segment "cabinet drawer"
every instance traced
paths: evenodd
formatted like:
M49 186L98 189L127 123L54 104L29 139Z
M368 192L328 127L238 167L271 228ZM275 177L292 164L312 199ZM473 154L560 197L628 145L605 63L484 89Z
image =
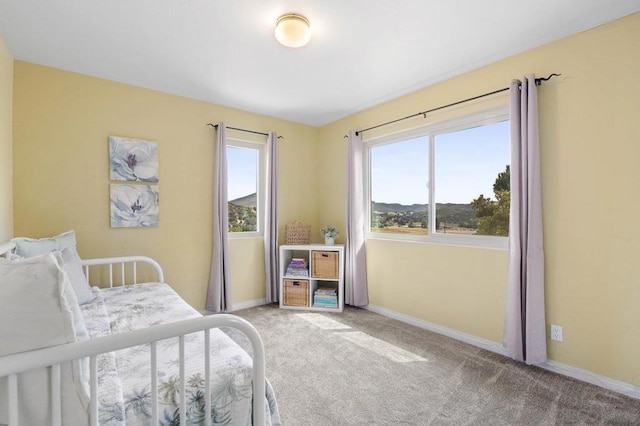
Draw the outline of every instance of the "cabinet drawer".
M284 297L283 304L289 306L309 306L309 280L300 280L284 279Z
M339 252L335 251L312 251L311 267L312 271L312 278L324 278L335 279L339 278Z

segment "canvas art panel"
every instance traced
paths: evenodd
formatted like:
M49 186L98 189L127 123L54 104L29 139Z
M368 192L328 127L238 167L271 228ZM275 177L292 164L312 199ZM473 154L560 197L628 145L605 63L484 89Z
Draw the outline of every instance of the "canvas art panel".
M132 227L157 227L159 222L159 192L158 185L142 185L110 184L111 228Z
M155 183L158 182L158 146L157 142L113 136L109 136L110 179L121 181L135 181Z

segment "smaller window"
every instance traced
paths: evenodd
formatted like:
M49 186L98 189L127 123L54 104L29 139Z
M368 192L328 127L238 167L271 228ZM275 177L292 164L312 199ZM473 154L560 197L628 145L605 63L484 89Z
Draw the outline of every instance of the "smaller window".
M228 213L228 230L231 235L238 236L242 235L249 236L259 235L263 229L263 222L264 178L265 174L264 167L264 145L255 143L235 140L227 140L227 147Z

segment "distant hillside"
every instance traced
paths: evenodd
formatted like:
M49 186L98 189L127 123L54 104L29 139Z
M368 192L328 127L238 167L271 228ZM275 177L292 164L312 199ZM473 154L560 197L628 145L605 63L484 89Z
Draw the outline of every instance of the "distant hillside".
M257 223L256 219L257 215L256 207L257 197L255 193L229 201L228 206L228 224L230 232L238 232L257 231Z
M235 199L236 200L230 200L229 203L242 207L248 207L253 208L257 206L257 195L258 194L254 193L249 195Z
M420 204L404 205L396 203L392 203L390 204L386 203L382 203L372 202L373 207L373 211L381 213L398 212L398 213L415 212L426 212L429 204Z
M382 227L399 225L403 226L422 222L426 227L428 204L418 204L406 205L395 203L384 203L372 202L373 212L372 218L378 227ZM255 193L229 201L229 225L231 230L242 231L255 230L256 224L256 216L257 196ZM437 203L437 215L438 223L444 223L473 228L478 228L474 210L470 204Z
M426 212L428 209L428 204L418 204L406 205L395 203L384 203L372 202L374 212L383 213L395 212L396 213L419 212ZM472 218L475 214L471 204L441 203L436 204L437 211L441 214L449 214L460 215L467 218Z
M428 204L420 204L404 205L396 203L384 203L372 202L373 211L372 218L373 223L378 227L396 226L397 225L401 226L418 223L422 223L422 226L426 226L428 209ZM475 212L471 204L437 203L437 222L457 225L472 228L477 228L477 223L475 216Z
M465 226L471 226L471 224L475 224L475 211L471 204L438 203L436 204L437 218L442 222L461 224L465 224Z

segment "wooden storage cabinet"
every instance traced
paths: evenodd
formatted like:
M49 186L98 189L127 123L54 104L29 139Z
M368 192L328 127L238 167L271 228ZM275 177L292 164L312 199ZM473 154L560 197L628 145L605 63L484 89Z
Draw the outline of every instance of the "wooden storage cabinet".
M279 272L280 286L280 307L286 309L300 309L333 312L342 312L344 308L344 245L330 245L313 244L311 245L286 245L280 246Z

